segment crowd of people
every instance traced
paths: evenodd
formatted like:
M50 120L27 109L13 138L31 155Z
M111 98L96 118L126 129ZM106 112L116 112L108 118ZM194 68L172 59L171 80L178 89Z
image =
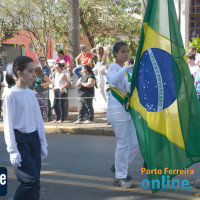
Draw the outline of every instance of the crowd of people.
M81 53L75 58L76 66L74 69L72 66L71 58L67 55L65 55L63 49L57 50L57 55L54 66L50 69L47 64L47 60L44 56L39 58L35 72L36 76L33 83L28 87L33 90L38 100L40 106L44 121L47 122L51 119L55 122L63 123L64 120L68 118L69 112L69 104L68 93L69 87L73 80L73 76L77 76L78 80L76 85L79 99L78 104L78 120L74 123L92 123L94 119L93 96L94 98L94 87L97 87L97 79L100 87L100 80L102 75L102 71L106 69L106 55L103 47L99 46L91 50L91 53L87 51L86 45L80 45ZM15 84L17 80L11 69L6 72L6 81L9 88L12 88ZM53 105L51 105L50 98L50 90L49 86L51 83L53 87L54 99ZM51 118L53 117L51 108L53 108L55 115L55 119ZM94 57L96 57L98 61L94 62ZM95 74L98 74L99 78L95 78ZM82 112L84 112L82 117L81 119Z

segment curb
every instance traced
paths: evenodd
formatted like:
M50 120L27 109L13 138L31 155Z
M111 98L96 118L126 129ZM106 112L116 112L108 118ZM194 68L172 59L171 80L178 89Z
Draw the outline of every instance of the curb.
M59 126L49 126L45 125L45 130L46 134L69 134L86 135L96 135L111 136L115 136L114 132L112 128L92 128L94 127L88 128L73 127ZM2 132L4 131L4 127L3 124L0 124L0 131Z

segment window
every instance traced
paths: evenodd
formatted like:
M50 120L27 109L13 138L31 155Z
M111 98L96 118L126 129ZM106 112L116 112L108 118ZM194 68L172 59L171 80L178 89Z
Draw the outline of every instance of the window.
M34 49L33 44L31 43L29 43L29 51L33 51Z
M200 0L191 0L190 6L190 10L189 25L189 35L190 41L192 37L197 37L198 34L200 37L200 25L199 27L200 23Z

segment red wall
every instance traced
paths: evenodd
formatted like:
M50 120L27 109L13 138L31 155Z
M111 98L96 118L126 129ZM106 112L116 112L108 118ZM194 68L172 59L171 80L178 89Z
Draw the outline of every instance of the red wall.
M19 35L15 35L14 38L9 39L6 41L2 43L5 44L15 44L22 45L25 49L25 56L27 56L31 57L34 61L36 63L37 63L37 59L38 60L34 51L30 51L29 48L29 43L32 43L30 37L29 39L29 35L28 32L24 30L20 30L19 33ZM50 40L48 55L48 58L46 59L50 59L53 58L52 43ZM43 53L40 53L40 57L42 54Z

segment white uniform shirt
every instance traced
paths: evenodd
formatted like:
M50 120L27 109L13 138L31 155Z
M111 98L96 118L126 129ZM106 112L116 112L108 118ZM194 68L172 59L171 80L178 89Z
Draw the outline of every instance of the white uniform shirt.
M128 86L127 81L126 72L125 68L122 68L119 64L115 63L113 63L109 66L107 74L107 80L108 84L115 88L116 88L124 94L125 94L126 87ZM114 97L113 97L112 93L109 94L111 94L109 99L108 101L107 112L111 112L116 114L120 114L120 113L125 111L125 109L118 100Z
M7 147L7 151L10 153L15 153L18 149L17 150L17 145L15 140L15 136L14 129L16 129L25 134L31 133L37 130L39 135L41 146L47 146L47 142L46 140L43 120L38 102L34 93L33 90L20 88L13 86L7 93L4 100L3 107L3 114L4 132L5 140Z

